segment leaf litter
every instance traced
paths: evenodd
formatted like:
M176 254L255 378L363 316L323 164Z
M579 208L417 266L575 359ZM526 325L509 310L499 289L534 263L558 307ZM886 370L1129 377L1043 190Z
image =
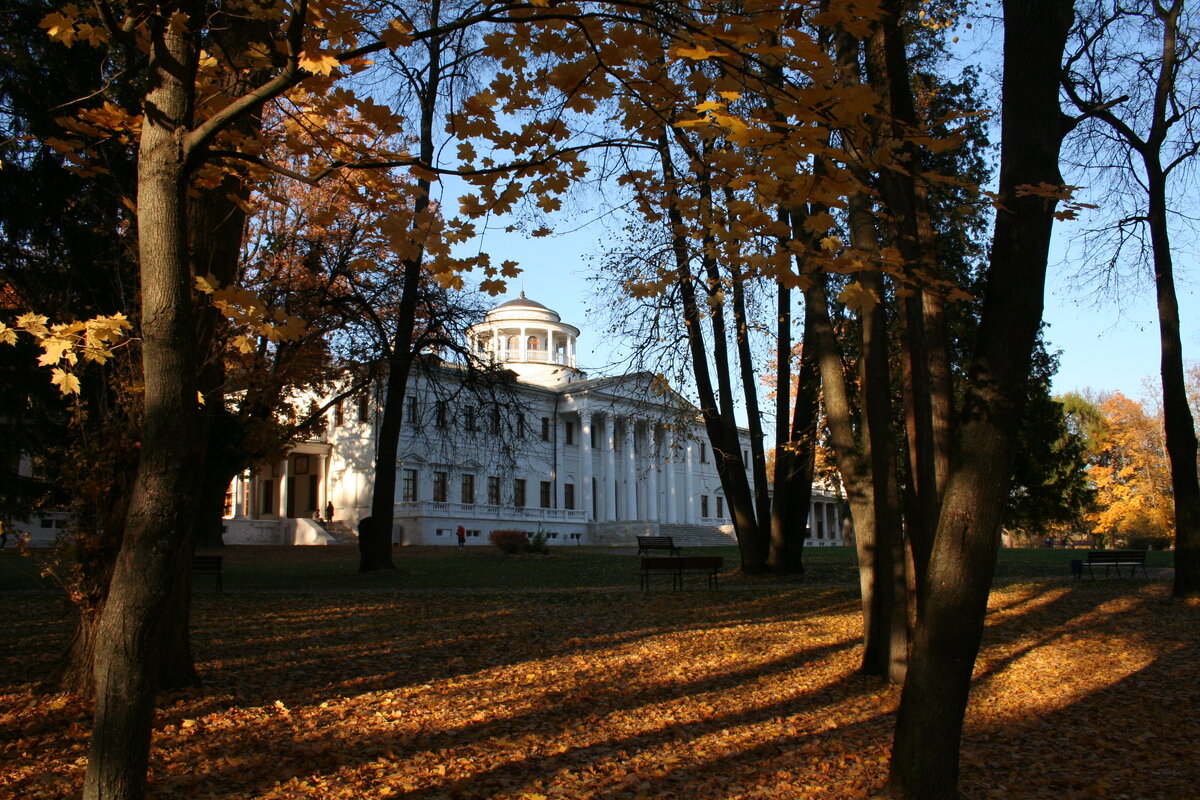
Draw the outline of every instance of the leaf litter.
M898 688L858 675L861 627L857 600L843 588L727 592L305 595L197 596L193 616L194 649L205 687L163 694L156 720L148 796L152 798L341 798L550 800L554 798L680 798L747 799L883 797ZM1163 584L1111 581L1084 584L1049 580L994 590L964 734L961 787L966 798L1179 798L1192 796L1200 768L1200 608L1171 601ZM33 687L71 631L58 600L0 596L6 619L21 621L1 633L0 713L0 796L34 800L78 797L86 767L90 713L87 704L71 698L36 696Z

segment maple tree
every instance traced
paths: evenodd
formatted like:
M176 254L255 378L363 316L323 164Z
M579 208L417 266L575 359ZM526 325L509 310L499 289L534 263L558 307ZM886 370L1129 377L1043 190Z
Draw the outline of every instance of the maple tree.
M1096 492L1095 510L1086 515L1096 535L1112 546L1127 546L1135 539L1167 541L1171 536L1173 524L1171 480L1161 416L1149 413L1139 403L1117 392L1097 405L1101 418L1095 441L1087 454L1091 465L1087 474Z

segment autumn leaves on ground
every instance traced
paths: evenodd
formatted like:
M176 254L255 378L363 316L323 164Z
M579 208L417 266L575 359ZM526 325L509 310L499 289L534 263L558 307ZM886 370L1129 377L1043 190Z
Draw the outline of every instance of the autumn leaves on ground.
M898 690L856 675L862 619L852 584L829 582L754 586L735 582L720 592L618 589L519 591L412 590L196 593L193 642L205 688L163 697L156 723L150 786L151 797L252 798L723 798L870 797L882 791ZM995 589L965 732L963 789L970 798L1194 797L1200 746L1200 608L1171 601L1166 580L1137 578L1086 581L1043 577ZM0 798L78 797L85 764L90 711L75 701L35 696L30 690L71 631L61 596L0 593ZM633 559L612 555L615 584L635 585ZM552 571L564 563L552 557L539 564Z

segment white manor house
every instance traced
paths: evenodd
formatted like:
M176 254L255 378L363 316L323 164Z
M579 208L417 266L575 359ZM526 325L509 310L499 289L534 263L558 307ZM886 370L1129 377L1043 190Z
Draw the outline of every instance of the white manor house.
M457 526L466 528L468 545L487 544L492 529L518 529L545 534L550 544L633 545L637 535L671 535L682 545L734 543L732 524L698 410L648 372L591 379L577 367L576 345L580 330L523 294L496 307L467 331L467 345L480 360L505 368L507 380L485 379L458 365L438 361L409 375L398 461L392 542L413 545L457 544ZM369 392L333 406L323 435L295 446L282 461L245 472L232 484L225 529L226 543L326 544L350 533L369 512L380 410ZM807 545L843 544L837 493L814 486ZM749 463L748 434L743 433L743 463ZM332 505L333 520L318 521Z

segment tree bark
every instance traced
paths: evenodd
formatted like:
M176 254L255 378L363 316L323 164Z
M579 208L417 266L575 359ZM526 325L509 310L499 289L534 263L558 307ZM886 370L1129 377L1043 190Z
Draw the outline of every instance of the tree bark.
M150 18L148 79L138 157L139 254L141 271L143 362L145 410L140 460L129 509L124 539L97 632L95 652L96 699L92 741L84 790L85 800L134 800L143 797L166 603L194 511L195 485L193 467L197 401L192 289L187 245L185 135L190 129L197 48L194 32L172 30L163 17Z
M1004 7L1004 70L1000 198L978 342L965 391L962 430L936 533L895 730L890 779L895 794L913 800L938 800L958 798L959 746L973 667L979 648L998 544L1001 514L1010 483L1015 434L1024 401L1033 347L1041 320L1048 250L1056 199L1022 192L1022 186L1063 185L1058 168L1059 148L1067 127L1058 106L1058 80L1063 50L1074 12L1070 0L1006 0Z

